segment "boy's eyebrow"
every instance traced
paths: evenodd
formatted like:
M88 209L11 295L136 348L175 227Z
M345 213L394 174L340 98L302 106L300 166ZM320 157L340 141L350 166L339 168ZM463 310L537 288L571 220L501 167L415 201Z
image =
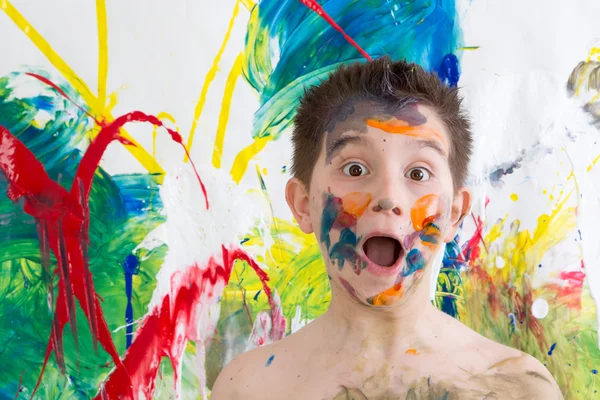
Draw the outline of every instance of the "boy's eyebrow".
M433 149L440 154L443 158L447 159L448 156L444 150L442 146L438 141L430 140L418 140L416 142L419 148L431 148Z
M341 136L335 139L328 149L326 149L326 162L328 162L348 144L356 144L365 146L370 148L371 144L362 136Z

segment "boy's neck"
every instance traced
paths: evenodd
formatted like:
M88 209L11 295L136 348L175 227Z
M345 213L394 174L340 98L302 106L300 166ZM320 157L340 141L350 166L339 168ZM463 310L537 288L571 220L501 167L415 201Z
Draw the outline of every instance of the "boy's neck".
M350 351L357 346L363 351L368 349L369 353L375 357L379 353L385 358L409 351L432 342L439 333L437 325L440 321L440 313L430 302L427 282L423 283L401 303L385 309L377 309L360 303L344 293L340 293L340 287L332 288L332 299L329 309L320 319L323 333L331 339L331 345L337 348L343 347Z

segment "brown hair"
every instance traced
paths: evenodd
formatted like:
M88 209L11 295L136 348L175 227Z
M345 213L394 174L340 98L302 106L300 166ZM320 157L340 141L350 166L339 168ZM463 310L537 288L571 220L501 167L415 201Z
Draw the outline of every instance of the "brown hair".
M348 65L342 65L333 72L321 83L305 90L294 120L294 129L292 137L293 153L291 172L309 188L311 177L323 143L323 138L331 120L339 116L350 102L357 100L375 102L398 109L409 103L414 102L431 107L435 111L447 128L451 140L449 162L455 190L464 183L472 150L472 137L469 120L461 105L462 101L457 88L445 86L436 75L429 73L416 64L399 61L392 61L386 56L368 62L359 62Z

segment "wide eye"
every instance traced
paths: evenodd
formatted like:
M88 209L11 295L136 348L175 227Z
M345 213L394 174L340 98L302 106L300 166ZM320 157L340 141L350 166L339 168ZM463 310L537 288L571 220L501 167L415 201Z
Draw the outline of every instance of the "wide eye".
M428 170L424 168L420 167L418 167L410 170L409 170L405 176L410 179L414 181L426 181L430 179L430 174Z
M353 163L346 164L343 168L343 172L347 175L355 177L362 176L368 174L368 170L365 166L361 164L356 162L351 162Z

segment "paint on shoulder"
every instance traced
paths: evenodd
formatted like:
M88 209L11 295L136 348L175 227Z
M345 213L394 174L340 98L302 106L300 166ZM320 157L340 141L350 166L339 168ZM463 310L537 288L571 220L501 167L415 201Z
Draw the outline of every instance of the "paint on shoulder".
M266 363L265 362L265 367L269 367L273 361L275 357L275 355L271 355L268 359Z
M528 375L538 379L541 379L549 383L551 383L551 381L546 377L539 373L535 371L533 371L529 370L531 371L526 371L526 375Z

